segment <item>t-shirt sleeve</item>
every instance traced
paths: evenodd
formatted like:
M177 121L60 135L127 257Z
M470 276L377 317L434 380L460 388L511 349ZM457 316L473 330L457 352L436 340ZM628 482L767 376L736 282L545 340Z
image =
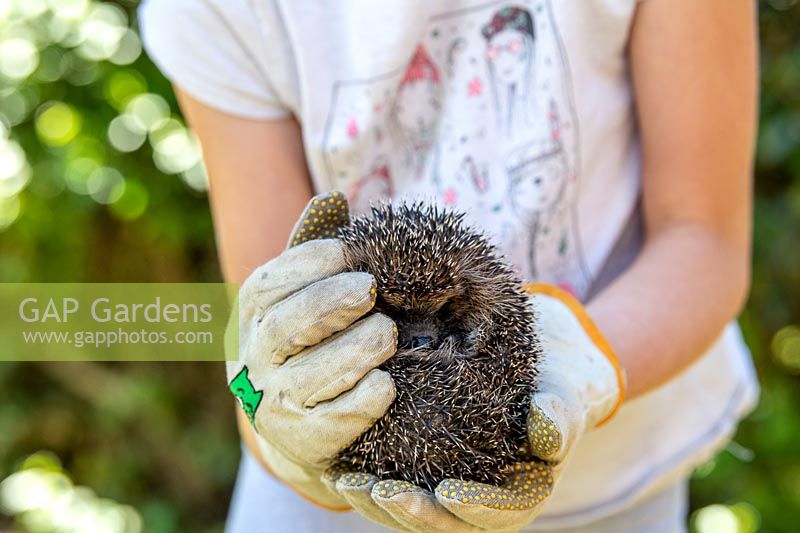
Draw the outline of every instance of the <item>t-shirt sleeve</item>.
M138 9L143 44L151 58L168 79L200 102L230 114L257 119L274 119L286 117L291 111L278 95L279 93L264 68L264 33L248 2L237 0L216 1L212 0L146 0Z

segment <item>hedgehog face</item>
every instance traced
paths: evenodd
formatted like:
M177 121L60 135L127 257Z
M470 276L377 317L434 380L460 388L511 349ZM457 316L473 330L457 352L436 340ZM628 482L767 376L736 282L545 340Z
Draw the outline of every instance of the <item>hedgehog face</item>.
M405 320L397 320L398 330L398 348L401 350L428 350L436 349L448 335L448 329L445 323L439 320L424 317L416 320L412 318Z
M398 328L398 350L411 350L431 352L440 348L445 342L450 346L464 348L467 341L467 326L449 312L451 300L446 299L435 309L423 311L409 311L391 306L379 301L376 305L376 309L394 319Z
M376 311L381 312L394 319L398 328L398 349L403 350L424 350L429 352L438 348L446 341L451 345L462 346L465 339L464 333L467 327L460 319L459 314L452 311L456 302L463 302L465 298L466 288L463 284L456 284L451 280L442 280L439 286L420 280L411 280L405 277L403 282L398 283L398 276L387 279L375 278L379 296L375 307Z

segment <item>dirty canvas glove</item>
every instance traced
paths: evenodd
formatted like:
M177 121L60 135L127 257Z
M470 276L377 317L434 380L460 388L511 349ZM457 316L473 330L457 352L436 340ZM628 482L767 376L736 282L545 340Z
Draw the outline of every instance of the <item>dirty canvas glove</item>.
M342 498L328 490L320 479L322 473L340 451L353 442L385 413L395 396L394 384L389 374L375 368L396 352L397 334L394 322L383 314L375 314L362 318L374 306L376 294L374 277L366 273L346 271L342 246L336 238L314 239L333 236L336 226L348 223L347 202L339 192L313 198L292 232L287 250L255 271L242 285L231 323L239 326L238 358L234 356L227 363L228 382L255 430L262 457L273 474L307 498L324 506L340 508L346 504ZM225 346L230 351L235 350L230 333Z
M577 443L585 432L611 419L623 400L625 387L625 378L611 347L579 301L561 289L548 284L530 284L523 287L530 295L529 301L534 310L536 332L541 348L536 391L532 396L527 426L530 449L533 456L541 461L532 464L528 474L525 467L511 475L510 482L522 476L521 488L515 495L525 494L526 498L510 510L501 506L497 508L491 487L458 480L445 480L436 489L437 500L450 512L468 523L491 530L518 529L530 522L542 511L546 498L555 487Z
M535 312L538 335L543 354L538 365L538 386L532 397L528 426L529 438L534 456L562 467L578 441L585 432L608 421L621 405L625 388L625 376L610 345L578 300L559 288L544 284L525 285Z
M515 532L529 523L540 513L542 504L550 494L554 480L552 466L543 462L527 462L514 465L502 486L452 479L444 480L431 492L412 483L396 480L381 480L370 474L326 470L323 480L344 498L352 508L370 520L395 530L422 533L480 532L484 531Z
M469 531L516 531L533 521L540 512L563 470L576 442L585 431L610 418L620 403L624 389L624 378L611 349L579 302L560 289L548 285L535 284L524 287L531 294L530 303L535 308L537 334L542 347L537 392L532 396L528 424L529 442L532 454L543 461L517 464L502 487L453 479L442 480L433 493L407 482L391 480L380 481L370 474L327 471L323 479L363 515L380 524L402 531L422 532Z

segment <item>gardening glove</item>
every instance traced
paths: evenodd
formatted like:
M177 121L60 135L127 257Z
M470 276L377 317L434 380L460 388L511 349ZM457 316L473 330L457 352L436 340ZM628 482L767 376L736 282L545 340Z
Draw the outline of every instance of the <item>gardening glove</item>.
M533 521L540 514L580 436L587 430L610 418L621 401L624 389L624 377L610 347L579 302L560 289L548 285L534 284L526 286L536 317L535 325L543 353L537 367L539 372L537 391L532 397L528 423L528 434L531 453L542 461L516 464L512 469L505 484L499 487L481 483L451 479L444 480L431 492L405 481L383 480L366 473L351 473L329 470L322 479L347 500L352 507L368 518L385 526L403 531L419 532L482 531L516 531Z
M256 270L242 285L226 339L226 350L235 355L226 364L229 385L255 430L262 457L273 474L308 499L327 507L341 508L347 503L321 483L320 476L336 455L354 441L385 413L395 396L394 383L389 374L376 368L396 352L397 332L394 322L383 314L375 314L362 318L374 305L376 298L375 280L369 273L347 272L341 242L334 238L337 227L348 223L348 207L343 193L335 192L313 198L292 232L287 250ZM239 344L237 352L233 342L237 323Z
M561 466L571 454L577 442L585 432L608 421L621 405L625 389L625 377L610 345L578 300L559 288L544 284L530 284L524 287L530 294L536 317L537 330L542 349L542 356L538 366L537 390L532 396L528 427L529 438L534 456Z
M323 480L346 500L351 507L367 518L386 527L400 531L427 533L477 532L486 531L511 532L516 531L533 520L540 511L542 503L551 492L554 479L552 466L544 462L526 462L513 465L504 484L500 486L456 479L446 479L439 483L433 492L409 482L396 480L379 480L376 476L365 473L344 472L330 469L323 474Z

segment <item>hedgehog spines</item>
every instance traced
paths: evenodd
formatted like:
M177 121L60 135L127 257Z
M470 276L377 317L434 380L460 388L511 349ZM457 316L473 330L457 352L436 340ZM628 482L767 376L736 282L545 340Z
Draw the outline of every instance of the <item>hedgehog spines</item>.
M375 309L393 318L399 327L399 351L381 366L394 378L397 396L387 413L338 457L343 465L357 471L368 471L383 478L402 479L430 489L447 476L499 484L508 466L526 457L525 419L535 380L535 365L540 347L531 327L534 318L519 280L483 235L465 225L464 214L420 203L395 205L383 204L373 207L369 215L356 218L339 232L349 268L368 272L375 277L378 296Z

